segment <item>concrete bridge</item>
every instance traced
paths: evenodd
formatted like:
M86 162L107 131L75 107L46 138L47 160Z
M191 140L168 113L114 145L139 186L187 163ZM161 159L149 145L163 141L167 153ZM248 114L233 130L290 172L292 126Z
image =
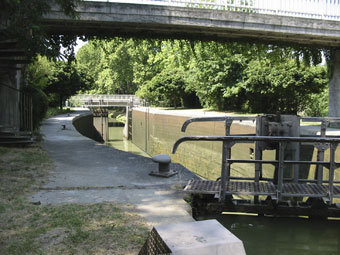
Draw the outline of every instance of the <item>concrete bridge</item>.
M75 20L65 16L58 8L53 7L51 12L45 17L45 24L51 32L62 34L68 33L73 34L120 36L151 38L170 38L227 41L231 40L256 41L291 44L312 45L324 47L340 47L340 4L338 0L256 0L252 1L236 0L217 0L213 2L209 0L159 0L149 1L141 0L111 1L84 1L76 8L80 18Z
M332 76L330 80L329 116L340 116L340 49L340 0L256 0L252 1L236 0L217 0L213 2L209 0L143 0L111 1L84 1L76 8L80 18L74 20L66 16L55 6L45 17L45 24L51 33L58 34L100 35L151 38L169 38L202 40L231 41L262 42L277 44L312 46L327 48L331 48Z

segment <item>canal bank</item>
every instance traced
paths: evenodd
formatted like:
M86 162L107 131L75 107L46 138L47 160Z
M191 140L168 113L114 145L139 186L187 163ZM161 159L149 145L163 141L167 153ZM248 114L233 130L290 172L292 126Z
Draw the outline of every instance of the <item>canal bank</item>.
M70 114L53 117L46 120L41 127L41 131L44 136L43 146L48 152L55 163L55 167L46 183L39 192L31 197L31 201L46 204L75 203L89 203L112 202L130 205L136 213L144 217L150 225L155 225L191 221L195 220L190 216L190 208L183 199L182 187L190 179L196 177L189 171L177 163L172 165L180 174L168 179L149 176L149 171L156 171L158 166L149 158L118 150L96 142L78 133L72 124L72 120L79 115L89 113L83 109Z

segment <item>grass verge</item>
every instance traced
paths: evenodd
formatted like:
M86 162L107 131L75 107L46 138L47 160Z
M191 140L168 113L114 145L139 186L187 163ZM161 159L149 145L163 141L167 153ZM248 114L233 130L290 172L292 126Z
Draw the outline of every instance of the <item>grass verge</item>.
M6 255L25 254L136 254L142 246L149 230L143 220L129 210L129 207L110 203L105 203L86 205L73 204L55 205L35 205L29 202L26 197L32 192L36 191L43 183L49 170L53 168L53 164L44 150L38 145L24 148L12 148L0 147L0 254Z

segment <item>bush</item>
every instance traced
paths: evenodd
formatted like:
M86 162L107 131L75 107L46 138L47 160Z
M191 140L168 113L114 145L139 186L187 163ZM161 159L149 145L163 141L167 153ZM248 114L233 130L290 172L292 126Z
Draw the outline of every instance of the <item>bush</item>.
M33 108L32 106L33 130L34 130L38 129L41 122L44 118L47 112L49 101L48 103L48 98L46 95L40 88L36 87L29 86L25 88L25 93L26 93L32 97L32 102Z
M329 91L327 87L322 93L314 94L312 94L308 100L303 112L302 111L302 115L306 116L315 117L324 117L328 116L328 104L329 94L328 96Z
M69 108L63 109L58 108L60 107L49 107L45 115L45 118L47 118L58 115L72 112L73 111Z
M192 102L196 102L195 100L196 96L192 91L188 91L188 85L186 81L186 74L183 70L179 68L173 69L165 69L160 73L153 77L153 78L138 90L137 95L145 99L155 105L160 107L164 102L164 106L168 106L179 107L183 106L192 105Z

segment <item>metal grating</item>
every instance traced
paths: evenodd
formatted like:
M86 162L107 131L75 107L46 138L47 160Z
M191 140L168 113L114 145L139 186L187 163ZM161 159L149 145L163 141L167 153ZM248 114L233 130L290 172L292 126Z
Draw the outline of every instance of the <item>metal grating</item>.
M267 183L259 182L261 183L249 182L228 182L226 186L226 194L250 195L271 195L276 194L276 186L271 183ZM184 190L190 193L211 194L215 194L219 192L220 188L220 181L200 180L190 180Z
M339 185L335 185L333 186L334 188L334 193L333 194L335 198L340 198L340 186Z
M170 249L162 239L158 233L155 228L153 228L148 237L145 243L142 248L138 254L139 255L171 255L172 253L172 251Z
M282 195L286 196L301 197L323 197L328 196L328 186L324 185L312 184L303 184L291 183L287 183L283 185L282 194Z
M226 185L226 194L231 195L277 195L277 186L272 183L266 182L261 182L257 183L253 182L228 182ZM283 183L282 194L283 196L300 197L328 197L329 191L329 186L327 185L292 183ZM184 190L185 191L190 193L209 194L218 194L220 189L220 181L202 180L190 180ZM334 198L340 198L340 186L335 184L334 189Z
M258 182L260 183L250 182L229 182L227 183L226 192L227 194L248 195L275 195L276 193L276 188L274 184L270 183Z
M220 183L219 181L201 180L189 180L188 184L187 185L184 189L184 191L191 193L210 194L215 194L219 192L220 187Z

